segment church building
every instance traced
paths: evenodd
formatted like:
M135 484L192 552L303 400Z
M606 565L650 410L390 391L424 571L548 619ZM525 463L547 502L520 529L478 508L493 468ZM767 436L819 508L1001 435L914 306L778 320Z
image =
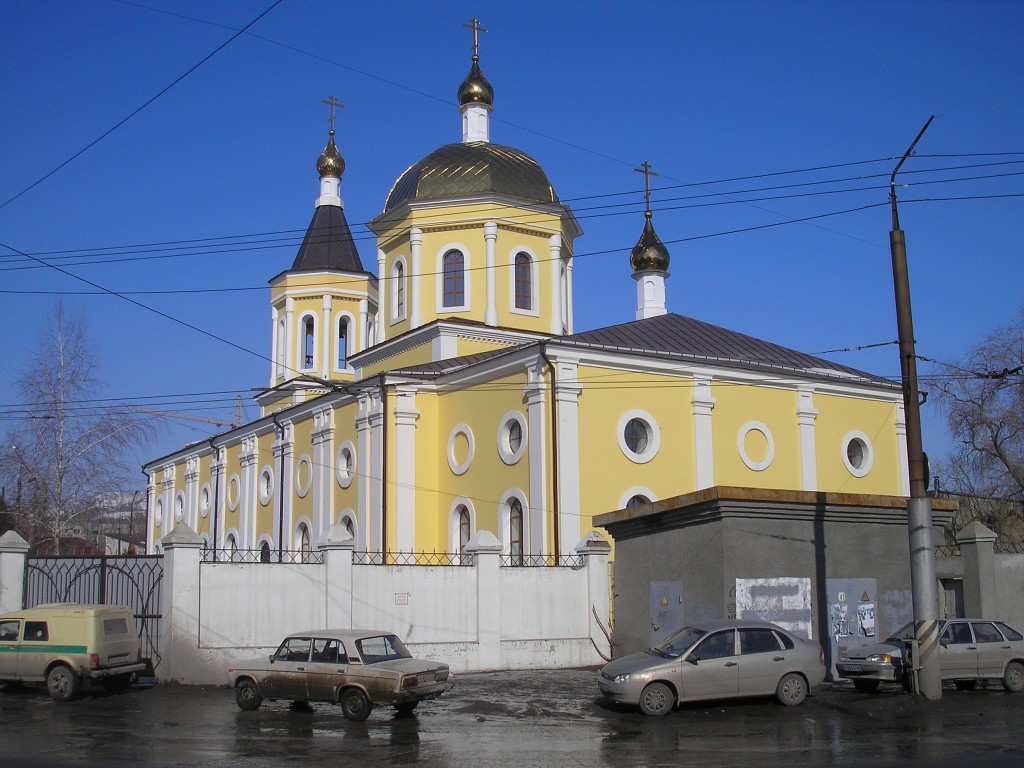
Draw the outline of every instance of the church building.
M603 328L576 329L574 279L574 254L582 229L538 163L521 149L492 143L489 123L495 93L480 69L476 42L469 73L458 91L463 136L415 162L395 181L379 215L368 224L376 238L375 254L359 254L346 220L341 185L345 165L332 130L317 163L319 190L311 223L291 266L270 280L268 383L256 397L261 417L148 462L148 553L161 552L161 539L180 524L201 535L217 559L300 560L312 554L333 525L349 531L356 552L383 562L412 562L431 553L458 554L476 532L493 532L510 566L552 564L571 554L601 514L717 486L898 496L909 495L902 391L891 381L670 311L669 253L655 232L649 199L640 239L628 258L636 285L622 285L623 300L635 301L635 320Z

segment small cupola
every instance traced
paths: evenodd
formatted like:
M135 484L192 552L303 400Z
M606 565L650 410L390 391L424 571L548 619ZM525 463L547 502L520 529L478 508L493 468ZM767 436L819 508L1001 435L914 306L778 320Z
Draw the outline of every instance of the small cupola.
M462 25L473 31L473 52L470 72L460 86L458 92L460 111L463 116L463 142L489 142L489 114L492 109L494 94L493 89L479 67L479 32L488 32L482 28L478 19L474 18L471 24Z
M340 207L344 205L340 195L340 188L341 178L346 166L345 161L335 143L335 136L334 123L335 119L334 108L342 106L333 95L322 103L328 104L331 108L329 139L327 146L320 154L317 161L317 170L320 177L320 195L314 204L318 207L322 205L331 205Z
M655 232L652 221L653 216L650 206L650 176L658 176L652 171L649 163L645 162L635 171L645 174L645 224L640 238L630 253L630 265L633 271L632 277L637 283L637 303L636 320L667 314L665 282L669 275L668 270L670 259L668 250Z

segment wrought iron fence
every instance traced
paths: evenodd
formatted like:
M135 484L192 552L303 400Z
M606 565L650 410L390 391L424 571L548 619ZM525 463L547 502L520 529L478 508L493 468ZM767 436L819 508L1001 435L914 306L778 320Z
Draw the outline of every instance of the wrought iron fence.
M228 549L220 548L215 551L210 547L204 547L201 554L201 563L228 563L273 564L281 563L294 564L324 564L324 559L323 551L303 550L237 549Z
M582 555L561 555L557 556L551 555L502 555L500 562L501 567L566 567L574 569L582 568L586 562Z
M473 555L460 553L414 552L352 552L352 561L354 565L398 565L421 566L472 566L476 560Z
M24 583L24 608L30 608L41 604L54 602L116 605L127 605L133 612L144 654L153 661L154 667L159 664L159 639L161 618L160 589L163 573L163 557L158 555L126 556L119 555L84 557L62 556L45 557L31 556L26 559Z

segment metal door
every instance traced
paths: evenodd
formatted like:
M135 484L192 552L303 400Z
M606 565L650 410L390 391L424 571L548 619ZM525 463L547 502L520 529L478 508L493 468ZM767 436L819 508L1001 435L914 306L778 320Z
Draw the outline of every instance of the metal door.
M668 582L650 582L650 645L654 646L662 642L682 626L682 582L676 581Z

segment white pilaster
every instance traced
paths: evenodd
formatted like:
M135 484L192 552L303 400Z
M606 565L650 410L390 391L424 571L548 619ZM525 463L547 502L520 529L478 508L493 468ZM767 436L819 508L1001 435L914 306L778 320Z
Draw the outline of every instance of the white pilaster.
M271 356L271 363L270 386L273 387L281 373L278 347L279 341L278 325L279 313L276 307L271 307L271 325L272 329L271 338L272 343Z
M416 393L414 389L398 389L394 395L396 476L395 481L395 514L396 526L395 537L397 552L415 552L416 506L416 422L420 413L416 406Z
M408 277L410 286L407 298L409 305L409 329L419 328L421 322L420 311L421 265L423 234L420 229L414 228L410 230L410 273Z
M547 446L548 419L546 382L544 376L546 366L542 358L538 357L535 364L527 369L528 382L525 391L527 410L530 502L528 534L524 546L526 555L539 555L548 553L547 540L546 500L548 492L546 480L548 463Z
M285 305L285 316L286 320L285 335L285 369L284 373L286 378L290 378L292 370L301 370L302 366L296 361L294 353L296 331L294 327L294 299L287 297Z
M818 412L814 407L813 398L813 389L803 386L798 392L797 418L798 422L801 470L801 485L803 491L817 491L815 422Z
M561 237L558 233L550 237L551 292L551 334L555 336L562 336L564 328L562 302L563 283L562 278Z
M714 486L713 434L712 427L712 411L716 402L711 393L711 378L695 378L693 399L695 475L696 486L697 490Z
M579 397L583 390L577 379L578 366L576 360L554 360L557 371L555 389L557 421L558 480L557 484L559 497L558 509L559 531L558 554L571 554L581 535L580 467L579 452Z
M356 431L357 507L356 511L357 533L360 537L356 544L356 551L365 551L370 550L371 532L375 528L371 518L371 511L374 501L373 488L379 475L374 475L370 469L373 465L372 446L371 397L367 395L360 395L358 405L358 411L355 423Z
M322 319L321 328L322 342L321 347L322 351L321 360L321 378L329 379L333 368L335 356L332 352L332 341L335 331L331 320L332 298L329 294L323 294L322 299Z
M498 325L498 316L496 302L496 241L498 228L496 222L487 222L484 226L486 265L485 273L486 279L486 293L485 324L492 327Z
M377 272L380 288L378 294L378 302L380 325L379 333L381 341L387 338L388 319L393 316L391 307L392 293L390 275L386 270L386 256L383 250L377 249Z

